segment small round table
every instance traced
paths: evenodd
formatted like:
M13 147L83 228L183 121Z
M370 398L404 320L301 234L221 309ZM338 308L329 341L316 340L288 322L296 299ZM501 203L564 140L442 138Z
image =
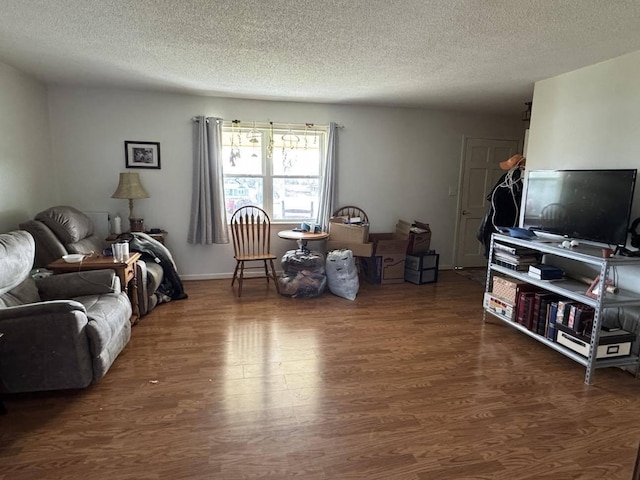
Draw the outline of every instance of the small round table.
M328 232L320 232L316 233L306 232L301 232L290 230L285 230L277 232L280 238L291 240L297 240L298 248L302 251L308 251L307 246L308 241L322 240L328 238L329 234Z

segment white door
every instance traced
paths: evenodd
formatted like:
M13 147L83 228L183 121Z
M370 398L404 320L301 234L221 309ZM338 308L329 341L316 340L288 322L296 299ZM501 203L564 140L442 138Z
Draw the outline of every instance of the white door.
M500 169L499 163L518 153L518 140L497 140L470 138L465 141L462 169L462 177L457 225L456 268L487 266L487 260L484 255L484 246L476 239L476 233L484 215L489 207L489 203L486 199L504 171Z

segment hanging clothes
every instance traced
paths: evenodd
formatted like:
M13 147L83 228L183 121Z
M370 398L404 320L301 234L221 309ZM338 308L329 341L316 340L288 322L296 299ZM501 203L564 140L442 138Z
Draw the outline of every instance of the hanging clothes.
M484 247L484 256L488 258L491 237L492 233L496 233L499 231L497 227L516 227L519 221L520 209L522 197L524 170L518 164L502 175L487 197L489 203L489 207L479 226L476 237Z

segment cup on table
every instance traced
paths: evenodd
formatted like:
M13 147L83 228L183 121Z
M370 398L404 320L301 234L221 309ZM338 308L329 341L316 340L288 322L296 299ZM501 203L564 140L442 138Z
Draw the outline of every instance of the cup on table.
M120 243L113 243L112 246L113 262L116 263L122 262L123 254L122 245L124 244Z
M129 244L126 242L118 242L112 244L112 248L113 258L114 263L120 263L124 262L128 260L129 254Z

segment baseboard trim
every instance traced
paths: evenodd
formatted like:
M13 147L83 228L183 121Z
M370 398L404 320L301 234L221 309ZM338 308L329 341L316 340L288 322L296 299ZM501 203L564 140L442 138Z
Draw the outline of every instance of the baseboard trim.
M180 277L183 281L198 280L206 280L227 279L231 279L233 274L224 273L219 274L198 274L180 275Z
M231 280L233 276L233 272L223 272L225 273L202 274L192 274L180 275L180 278L185 281L198 280L217 280L226 279ZM255 272L245 272L245 278L257 278L264 277L264 274L259 273ZM448 265L440 265L438 269L439 271L448 270L453 270L452 266ZM276 275L281 276L283 272L280 270L276 270Z
M233 276L233 272L224 272L226 273L203 274L192 274L180 275L180 278L185 281L196 280L217 280L226 279L231 280ZM264 278L264 273L250 272L245 272L244 278ZM276 271L276 275L278 276L282 275L282 271Z

